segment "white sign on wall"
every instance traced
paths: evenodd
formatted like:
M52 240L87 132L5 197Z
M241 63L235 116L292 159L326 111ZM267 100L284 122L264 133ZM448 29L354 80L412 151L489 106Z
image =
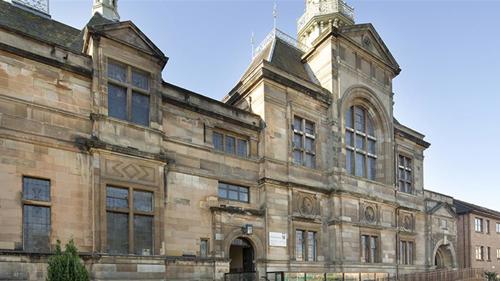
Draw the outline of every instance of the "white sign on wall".
M282 247L286 247L287 245L287 235L286 233L276 232L269 232L269 245L271 246Z

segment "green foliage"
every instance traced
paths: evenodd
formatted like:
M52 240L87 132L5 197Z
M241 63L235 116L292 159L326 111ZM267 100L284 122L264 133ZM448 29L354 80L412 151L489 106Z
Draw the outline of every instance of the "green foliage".
M485 277L486 277L488 281L498 281L497 274L496 272L485 272Z
M89 276L87 271L81 261L78 255L76 246L74 244L73 240L70 240L68 244L66 244L64 252L61 249L61 243L58 239L54 256L50 257L48 263L48 275L46 281L89 281Z

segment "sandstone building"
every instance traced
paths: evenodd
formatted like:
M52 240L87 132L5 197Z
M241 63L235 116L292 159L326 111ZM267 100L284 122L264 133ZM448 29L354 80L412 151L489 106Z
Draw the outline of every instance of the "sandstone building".
M116 0L94 0L93 16L81 30L50 19L44 1L10 0L0 2L0 176L2 180L0 198L0 278L11 280L44 280L47 257L58 239L65 242L73 238L81 252L94 280L220 280L243 276L256 279L265 276L272 280L370 280L409 272L456 267L457 228L452 198L423 189L423 153L429 146L422 134L399 123L393 115L393 81L401 69L372 24L355 24L353 9L341 0L306 0L306 13L298 20L298 41L274 29L257 49L251 64L230 93L220 102L164 81L160 74L169 59L133 22L119 20Z
M480 268L488 272L495 272L500 275L500 212L499 212L459 200L454 200L457 216L457 229L458 233L457 254L458 263L461 268Z

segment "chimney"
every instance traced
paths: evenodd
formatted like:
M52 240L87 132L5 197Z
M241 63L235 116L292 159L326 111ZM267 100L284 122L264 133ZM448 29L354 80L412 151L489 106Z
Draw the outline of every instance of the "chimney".
M118 13L117 6L117 1L119 0L92 0L94 1L92 10L92 14L93 16L96 12L100 14L105 18L109 20L115 21L119 21L120 18Z

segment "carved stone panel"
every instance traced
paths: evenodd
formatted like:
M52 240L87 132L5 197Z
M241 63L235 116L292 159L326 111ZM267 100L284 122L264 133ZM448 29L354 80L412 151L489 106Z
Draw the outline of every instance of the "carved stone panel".
M400 212L398 224L401 230L410 232L414 231L414 218L413 214L406 212Z
M140 184L151 185L157 186L159 184L158 173L158 169L152 165L149 165L140 161L134 162L136 161L125 159L113 159L103 158L103 164L102 176L106 178L132 182Z
M378 224L380 220L379 208L378 207L375 203L367 202L361 202L360 205L360 221L364 223L371 224Z
M319 216L319 201L316 195L307 193L299 192L293 192L293 211L294 215L298 216L307 217L314 217Z

